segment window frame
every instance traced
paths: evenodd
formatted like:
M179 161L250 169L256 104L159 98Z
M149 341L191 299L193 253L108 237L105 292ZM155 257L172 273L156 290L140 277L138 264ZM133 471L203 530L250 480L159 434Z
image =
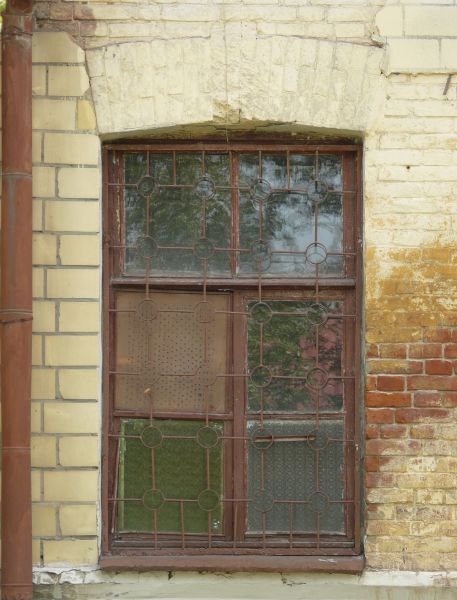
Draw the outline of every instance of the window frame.
M103 385L102 493L102 531L100 565L104 568L122 568L232 570L290 571L306 570L339 571L357 573L363 569L364 560L361 551L361 457L360 444L361 384L360 355L361 337L362 223L361 178L362 150L359 144L312 144L260 141L235 143L162 141L143 143L126 143L106 144L103 148ZM353 523L354 545L350 548L328 548L324 555L320 549L306 548L306 555L288 554L281 549L269 554L255 554L239 548L227 549L220 553L213 553L212 549L191 553L187 549L172 548L153 554L147 547L111 545L111 534L114 524L109 522L109 493L113 475L110 465L115 465L116 459L112 450L110 457L109 435L113 406L113 395L110 389L110 359L114 346L114 336L111 311L116 290L138 289L140 285L144 285L145 277L124 276L119 268L122 261L120 255L122 193L119 185L114 208L110 206L109 179L109 156L111 152L147 151L153 149L163 151L199 151L270 152L293 151L311 153L339 153L343 158L343 189L349 184L355 191L355 213L348 226L349 215L343 211L343 252L353 252L355 256L351 277L331 277L319 279L319 289L346 291L343 299L346 305L348 288L353 290L353 303L356 315L353 353L354 375L354 412L352 422L354 437L354 472L346 472L353 478L354 502L354 519ZM208 278L207 291L230 290L235 307L258 283L258 278L238 278ZM273 293L280 289L288 293L298 289L302 292L314 290L315 278L287 278L279 276L262 280L262 289ZM150 286L158 291L165 290L201 291L201 277L149 277ZM246 337L234 324L234 344L241 343L236 336ZM246 417L248 411L242 411L242 420ZM345 166L353 160L353 168ZM352 237L348 241L348 228ZM351 157L347 164L344 157Z

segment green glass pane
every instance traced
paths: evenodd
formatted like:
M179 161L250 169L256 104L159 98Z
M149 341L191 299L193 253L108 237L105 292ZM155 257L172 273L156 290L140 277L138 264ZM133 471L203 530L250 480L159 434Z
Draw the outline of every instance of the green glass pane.
M319 412L337 412L341 410L343 393L341 376L342 360L343 319L339 316L342 311L342 303L337 301L321 301L317 304L314 300L290 301L271 300L263 298L261 305L257 300L248 302L248 365L251 376L248 381L248 410L252 412L261 411L261 396L263 395L263 412L315 412L319 401ZM270 372L270 383L264 375L260 382L259 367L260 363ZM261 328L263 326L263 344L260 348ZM274 377L293 377L294 379L278 379Z
M124 155L125 167L125 184L137 184L140 179L147 174L147 153L127 153Z
M289 159L290 163L290 178L291 188L298 189L305 189L309 182L314 178L315 164L315 159L314 155L295 154L291 154Z
M288 187L287 162L287 157L285 153L281 154L268 154L262 153L262 179L267 180L272 189L283 189Z
M292 504L292 525L294 533L313 534L317 533L317 514L320 513L320 533L335 534L345 534L345 506L335 502L344 500L344 458L343 425L341 421L322 421L316 430L316 421L264 421L263 428L259 431L259 422L250 421L247 426L247 433L250 438L248 454L248 497L252 500L248 506L248 533L262 533L262 514L266 517L266 532L288 534L290 527L290 505L287 501L304 501ZM272 436L273 441L263 447L255 441L260 438L267 439ZM262 484L262 467L264 475Z
M341 157L336 155L320 155L318 156L319 172L319 179L326 184L329 190L342 191L342 166Z
M125 242L126 246L125 253L125 267L127 272L133 272L144 269L144 260L139 254L136 247L138 239L145 235L147 201L141 197L136 188L124 188L124 207L125 229Z
M211 444L205 442L209 436L204 422L177 420L155 420L151 430L151 421L142 419L122 419L121 440L119 463L118 496L120 500L129 498L134 500L119 502L117 525L120 532L154 532L154 509L157 515L157 532L181 533L182 527L180 500L184 500L184 532L208 534L208 515L210 515L211 531L216 534L222 533L223 508L220 499L223 495L223 445L220 439L223 433L223 423L211 421L210 425L216 436L216 442L212 437ZM206 452L209 452L209 479L207 474ZM153 483L152 455L154 456L155 487Z

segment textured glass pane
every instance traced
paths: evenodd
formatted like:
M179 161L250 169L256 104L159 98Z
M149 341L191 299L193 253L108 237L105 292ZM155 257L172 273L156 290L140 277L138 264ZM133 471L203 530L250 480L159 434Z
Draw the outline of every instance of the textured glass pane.
M339 316L342 312L342 303L337 301L321 301L317 304L314 300L290 301L269 300L264 298L260 304L256 299L248 302L248 367L251 375L248 381L248 410L254 412L262 411L267 412L315 412L318 407L320 412L332 412L341 410L343 389L341 377L342 361L343 319ZM257 382L257 374L266 372L266 379ZM263 366L263 371L258 370Z
M157 532L186 533L208 533L209 523L212 533L222 533L222 504L219 500L223 494L223 448L220 437L223 433L223 424L214 421L210 425L218 442L207 450L201 430L205 428L205 422L177 420L145 420L123 419L122 423L120 449L118 483L118 498L125 501L118 503L117 520L118 531L150 532L155 530L155 512ZM182 499L184 523L182 523L180 499ZM209 472L207 468L207 452L209 456Z
M229 296L222 294L207 294L205 302L203 295L198 293L181 293L151 292L146 300L144 293L134 292L123 292L116 295L116 353L115 408L140 410L149 415L151 410L164 411L223 411L225 407L227 378L223 376L228 373L227 336L229 325Z
M318 156L319 172L319 179L324 182L330 191L333 190L338 191L342 190L342 168L341 157L338 155L320 155Z
M285 153L281 154L268 154L262 153L262 179L266 179L269 183L272 189L282 189L287 188L288 184L287 165L287 157Z
M314 155L290 154L290 172L291 188L301 189L305 189L309 181L314 178L315 166L315 159Z
M267 533L288 533L290 529L290 501L302 501L292 505L292 526L294 533L316 533L318 529L317 514L320 520L319 527L320 533L345 533L344 504L331 503L344 500L343 422L327 421L320 422L317 430L315 421L266 421L262 430L257 422L248 422L248 434L251 438L249 445L248 468L248 496L251 500L248 509L248 532L255 533L262 532L262 514L266 517L265 529Z

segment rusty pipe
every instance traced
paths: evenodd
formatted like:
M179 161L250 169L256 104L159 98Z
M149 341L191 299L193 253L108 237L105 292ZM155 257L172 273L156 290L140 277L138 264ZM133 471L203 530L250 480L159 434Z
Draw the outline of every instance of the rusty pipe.
M1 600L31 600L32 594L31 464L30 447L32 308L32 32L32 0L9 0L3 17L2 36L2 109L3 127L2 150L3 156L1 232L1 286L0 309L2 363L1 368L2 469L1 546Z

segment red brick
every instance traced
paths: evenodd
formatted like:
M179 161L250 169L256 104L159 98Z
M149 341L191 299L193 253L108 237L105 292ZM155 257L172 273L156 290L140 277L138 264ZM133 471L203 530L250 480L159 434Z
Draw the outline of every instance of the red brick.
M401 376L379 375L377 379L377 387L378 391L403 391L405 388L405 377Z
M368 343L365 347L366 357L369 358L377 358L379 355L378 347L376 344L372 344Z
M442 394L438 392L419 391L414 393L414 407L440 407L442 404Z
M365 478L366 486L369 488L381 488L386 487L390 488L395 486L395 475L391 473L367 473Z
M381 408L388 407L408 407L412 405L412 396L410 393L394 392L367 392L365 395L366 406L371 407L377 407Z
M457 407L457 392L447 392L442 395L442 403L443 407L449 408L452 407Z
M457 343L457 328L456 330L455 328L451 330L451 342Z
M444 346L444 356L447 358L457 358L457 344L449 344Z
M374 472L378 471L379 467L379 460L378 456L366 456L365 459L365 470L368 472Z
M416 455L420 451L421 445L419 441L415 440L395 440L375 439L371 439L366 441L365 445L366 449L366 456L377 455L395 456Z
M411 344L409 347L409 358L438 358L442 356L442 345L437 343L436 344L430 343L422 344Z
M370 360L367 365L368 369L368 372L372 373L393 374L418 374L423 372L423 365L421 361L404 360L396 359L398 360L391 359L393 360Z
M420 424L422 425L412 425L410 428L410 437L418 439L434 439L436 434L434 425Z
M365 383L365 387L367 391L375 391L377 388L377 377L372 375L368 375L366 378Z
M451 330L448 328L438 328L434 329L424 330L424 341L445 343L451 341Z
M449 411L445 409L433 408L411 408L409 409L398 409L395 415L397 423L416 423L428 419L437 420L449 417Z
M408 377L408 389L413 390L430 390L457 391L457 376L452 376L413 375L413 376Z
M367 409L366 414L366 422L370 424L371 423L386 424L394 424L394 410L390 409L384 409Z
M379 354L381 358L396 358L403 359L407 357L407 349L406 344L382 344L379 350Z
M406 426L402 425L382 425L380 428L380 437L386 439L398 438L405 437L408 431Z
M429 375L452 375L452 363L448 360L440 360L434 359L436 360L425 360L425 372Z
M375 424L370 424L366 426L365 435L366 435L366 439L374 439L379 437L379 426Z

